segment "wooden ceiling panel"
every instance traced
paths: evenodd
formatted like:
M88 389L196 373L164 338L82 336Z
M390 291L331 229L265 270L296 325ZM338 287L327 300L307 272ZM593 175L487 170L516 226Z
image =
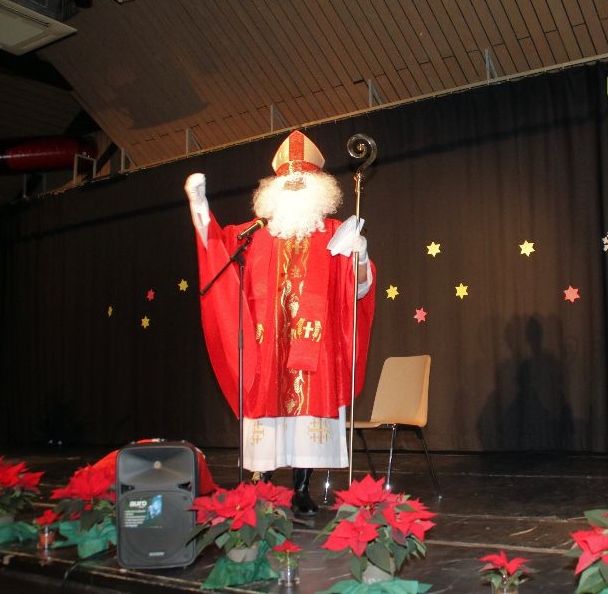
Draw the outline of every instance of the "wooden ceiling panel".
M406 85L410 96L430 93L432 89L408 40L407 35L410 28L404 17L402 11L395 6L389 7L384 0L379 0L373 3L379 18L385 25L388 33L401 59L407 68L407 72L402 68L398 68L399 75ZM414 38L413 48L419 48L419 53L426 61L427 57L418 40Z
M546 0L532 0L532 4L535 11L540 21L544 32L547 33L556 30L556 25L549 7Z
M517 4L520 11L524 19L535 49L539 56L543 66L548 66L555 63L555 59L536 11L530 0L519 0Z
M549 4L557 29L564 44L569 60L574 60L582 58L582 53L576 40L573 30L572 25L564 8L564 3L560 0L551 0Z
M595 53L595 47L591 39L587 26L583 23L584 24L575 25L573 28L575 37L583 55L587 55Z
M582 13L579 6L578 2L563 2L563 4L560 2L562 6L566 13L571 25L574 26L581 25L584 21Z
M493 19L500 33L513 64L513 72L522 72L530 69L530 65L523 52L513 27L513 22L505 12L499 0L489 0L489 5ZM519 15L518 9L512 7L512 15ZM524 31L520 31L520 36L524 35Z
M556 63L565 63L570 61L568 54L564 45L563 40L561 36L558 31L554 30L546 32L546 37L550 47L553 55L555 58Z
M531 37L527 37L520 39L520 43L523 51L526 57L531 69L535 69L542 68L543 63L536 49L536 47Z
M49 89L41 82L26 81L0 69L0 107L6 115L0 134L22 129L31 135L61 133L83 108L118 146L124 148L139 167L178 157L186 153L186 132L191 129L203 150L220 147L277 130L343 116L370 107L369 83L383 101L394 103L475 84L497 75L523 75L535 70L603 56L608 52L608 2L604 0L214 0L135 0L125 3L95 0L90 9L82 9L69 21L79 32L37 52L64 76L73 91ZM486 51L496 72L486 68Z
M451 5L453 9L452 14L456 20L454 21L441 0L429 0L429 5L450 46L450 51L446 58L452 58L451 65L456 67L462 76L457 75L453 76L458 80L462 80L464 76L466 82L457 84L464 84L474 82L479 79L479 75L471 61L468 52L461 38L461 33L464 37L470 48L472 44L472 37L463 22L461 13L453 3ZM459 24L462 28L462 34L458 28Z
M608 52L608 43L599 18L598 12L592 0L579 0L579 2L585 22L587 25L592 42L594 46L594 51L599 54Z
M599 18L603 20L608 19L608 3L607 3L603 0L594 0L594 2L595 8L598 14Z

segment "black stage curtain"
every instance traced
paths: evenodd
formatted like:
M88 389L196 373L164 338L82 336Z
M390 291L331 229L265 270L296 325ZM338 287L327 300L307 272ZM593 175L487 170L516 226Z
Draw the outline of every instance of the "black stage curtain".
M326 157L326 169L338 176L346 193L341 218L354 213L352 173L358 164L347 155L346 141L360 131L376 139L379 157L366 176L361 204L371 255L378 265L377 310L366 389L357 404L357 417L369 413L382 362L388 356L430 352L432 359L428 440L432 449L449 451L524 450L607 451L606 344L606 257L601 239L608 231L606 188L606 66L600 63L370 113L307 129ZM221 223L249 220L251 195L259 179L271 174L270 162L283 134L44 196L3 212L0 306L2 395L0 441L5 444L57 441L86 444L121 444L144 437L187 439L202 447L238 445L238 426L221 397L208 362L200 331L194 238L182 185L189 172L206 171L211 205ZM535 252L525 257L518 245L533 241ZM570 285L581 297L573 302L563 299ZM468 297L457 298L455 286L468 285ZM428 311L426 322L416 323L415 309ZM432 257L425 246L440 243L440 253ZM386 293L391 284L400 293L392 300Z

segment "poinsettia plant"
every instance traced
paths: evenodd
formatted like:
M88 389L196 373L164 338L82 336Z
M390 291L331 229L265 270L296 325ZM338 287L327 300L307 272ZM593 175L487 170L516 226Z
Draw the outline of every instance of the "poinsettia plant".
M281 544L273 546L272 549L273 553L278 560L289 565L290 559L297 557L297 554L301 552L302 548L290 540L286 538Z
M55 526L60 518L61 515L50 509L46 509L42 514L34 519L34 524L38 526L41 530L45 528L51 528Z
M114 516L115 493L114 488L114 474L110 469L87 465L75 471L69 480L68 484L64 487L53 490L50 499L59 501L53 511L63 520L78 521L82 530L88 530L96 524Z
M190 540L197 538L197 547L198 553L213 542L227 553L233 549L251 547L257 542L265 542L270 547L279 544L291 536L293 526L288 514L294 490L264 482L259 482L255 484L241 483L233 490L219 489L209 496L199 497L194 500L193 507L196 512L197 526L190 536Z
M516 557L509 560L505 552L501 550L496 554L489 554L479 559L486 564L480 570L483 576L484 581L491 583L494 589L503 588L507 588L510 586L517 586L528 578L530 571L524 564L529 560L521 557Z
M574 542L572 551L568 554L579 558L574 572L580 578L575 594L608 594L608 509L593 509L585 512L585 516L592 529L576 531L571 534Z
M24 461L13 464L6 462L4 457L0 457L0 515L15 516L20 512L29 507L39 494L39 482L44 472L29 472Z
M435 525L431 520L436 514L430 511L418 500L410 499L409 495L401 493L394 494L384 488L384 479L374 480L369 474L360 481L353 480L348 490L336 491L336 516L325 527L319 536L327 538L322 547L330 551L332 555L352 554L350 565L351 572L357 581L362 581L364 572L370 564L393 576L398 572L405 561L413 557L423 557L426 553L425 536L427 531Z

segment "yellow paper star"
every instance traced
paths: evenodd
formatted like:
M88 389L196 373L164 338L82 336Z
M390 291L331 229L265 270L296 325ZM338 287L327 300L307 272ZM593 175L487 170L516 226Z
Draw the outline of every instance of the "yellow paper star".
M462 281L458 286L455 287L456 291L456 296L462 299L466 296L468 296L468 287L467 285L463 285Z
M521 251L520 254L529 257L531 253L535 251L534 247L534 242L530 242L527 240L525 240L524 243L519 245Z
M427 254L432 256L435 257L439 252L440 254L440 246L441 244L436 243L433 241L432 243L426 246L427 250Z
M141 320L141 324L142 328L147 329L150 325L150 319L146 316L144 316Z
M178 285L180 291L185 292L188 288L188 283L185 279L181 279Z
M112 316L113 312L113 307L110 305L107 310L107 316L110 317Z
M386 289L387 294L387 298L393 299L394 300L395 299L397 295L399 295L398 289L396 286L390 285L388 289Z

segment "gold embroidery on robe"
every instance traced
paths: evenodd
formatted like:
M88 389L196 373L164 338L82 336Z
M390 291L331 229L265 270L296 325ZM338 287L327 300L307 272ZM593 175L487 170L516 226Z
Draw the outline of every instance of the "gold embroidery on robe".
M250 443L254 445L259 444L263 440L264 436L264 427L261 422L256 420L253 427L250 438Z
M258 322L256 325L256 332L255 339L258 344L260 344L263 342L264 334L264 328L263 324Z
M306 332L305 320L300 319L292 329L292 321L296 318L304 288L310 250L310 238L305 238L301 240L291 239L280 241L277 274L277 292L279 296L275 309L275 321L276 333L278 393L280 414L284 416L295 416L307 413L309 406L309 372L287 368L291 340ZM311 338L315 333L314 322L310 331ZM319 339L321 331L320 326L316 332Z
M299 318L291 332L291 339L308 339L318 343L321 339L322 325L320 320L307 320L303 318Z
M316 418L311 420L308 427L308 433L310 441L316 444L321 444L325 443L329 440L330 434L330 430L329 425L326 419Z

